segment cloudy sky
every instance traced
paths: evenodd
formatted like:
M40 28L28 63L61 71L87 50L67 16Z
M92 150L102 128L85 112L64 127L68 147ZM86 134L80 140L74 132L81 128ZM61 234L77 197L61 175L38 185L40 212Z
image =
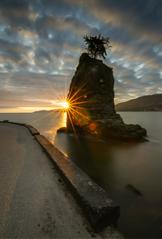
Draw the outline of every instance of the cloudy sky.
M37 107L37 109L49 107L53 107L57 99L66 95L71 80L78 62L78 58L83 50L83 41L82 37L86 34L100 34L110 37L112 48L105 62L113 67L115 79L115 101L120 102L143 95L158 93L162 93L162 0L73 0L0 0L0 112L19 111L29 111Z

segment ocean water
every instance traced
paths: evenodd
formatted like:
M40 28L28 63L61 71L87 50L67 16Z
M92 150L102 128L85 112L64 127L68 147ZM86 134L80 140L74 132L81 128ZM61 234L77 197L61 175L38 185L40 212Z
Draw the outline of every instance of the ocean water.
M100 185L107 191L111 198L115 200L120 205L121 213L118 223L118 228L126 238L162 238L162 125L161 121L162 117L162 112L126 112L120 113L126 123L137 123L147 129L149 142L130 144L126 143L116 144L112 144L104 142L97 142L94 140L89 140L82 138L78 138L70 135L60 134L56 134L57 127L58 128L65 125L66 119L66 113L54 112L41 112L43 113L9 114L0 114L0 120L8 119L17 122L29 123L35 127L62 151L72 160L87 173Z

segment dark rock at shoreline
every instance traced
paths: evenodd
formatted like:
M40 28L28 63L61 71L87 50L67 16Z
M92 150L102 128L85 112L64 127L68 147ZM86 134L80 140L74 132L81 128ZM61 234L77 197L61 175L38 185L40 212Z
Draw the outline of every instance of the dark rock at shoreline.
M96 137L105 139L129 140L139 140L144 139L147 134L146 130L139 125L125 124L122 119L120 115L116 113L115 109L114 100L114 80L112 68L111 68L106 65L100 60L94 59L90 57L87 53L83 53L80 58L76 71L72 79L69 91L67 98L70 103L70 109L67 115L67 128L62 131L74 133L74 131L79 134L87 135L92 135Z

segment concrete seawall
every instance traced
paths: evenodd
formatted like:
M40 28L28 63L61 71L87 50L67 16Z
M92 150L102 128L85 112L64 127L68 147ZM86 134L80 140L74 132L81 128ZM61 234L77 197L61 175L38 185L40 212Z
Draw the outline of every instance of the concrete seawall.
M83 209L84 214L95 231L98 232L108 225L112 225L116 224L118 218L120 213L119 206L109 198L108 194L99 186L91 180L89 176L86 174L71 161L58 149L52 144L34 128L30 125L4 121L1 123L7 123L19 125L27 128L32 135L40 145L45 152L52 161L60 174L64 179L75 198L76 198L79 205Z

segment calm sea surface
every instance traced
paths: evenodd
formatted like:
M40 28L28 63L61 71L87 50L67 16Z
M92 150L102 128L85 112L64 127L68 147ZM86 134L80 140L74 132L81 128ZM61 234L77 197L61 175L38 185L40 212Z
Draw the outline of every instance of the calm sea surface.
M139 112L120 113L126 123L137 123L146 128L148 132L148 136L149 142L134 144L124 144L113 145L106 143L83 139L78 139L72 136L63 134L56 135L57 128L65 125L66 116L65 113L55 112L41 112L43 113L11 114L0 114L0 120L8 119L17 122L23 122L31 124L35 127L53 143L58 147L95 180L100 185L107 190L111 198L113 198L121 207L121 215L118 224L118 228L126 237L143 238L162 238L162 112Z

